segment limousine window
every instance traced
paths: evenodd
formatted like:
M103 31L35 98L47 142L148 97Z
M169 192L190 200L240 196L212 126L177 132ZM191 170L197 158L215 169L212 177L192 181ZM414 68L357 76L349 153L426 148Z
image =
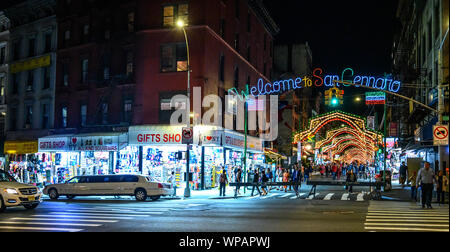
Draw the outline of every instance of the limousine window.
M71 179L66 183L72 184L75 183L80 183L79 180L80 182L80 178L79 177L75 177Z
M123 182L128 182L128 183L130 182L135 183L139 181L139 178L135 176L124 176L124 178Z

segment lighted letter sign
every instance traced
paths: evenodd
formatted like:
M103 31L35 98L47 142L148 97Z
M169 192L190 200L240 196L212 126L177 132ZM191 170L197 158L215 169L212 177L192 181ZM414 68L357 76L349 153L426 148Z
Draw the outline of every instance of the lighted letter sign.
M386 96L387 95L383 92L369 92L367 93L366 94L366 104L369 105L378 105L385 104Z
M250 88L250 95L257 97L263 95L279 94L293 90L300 89L304 87L339 87L339 84L333 81L348 81L357 84L356 87L364 87L364 86L396 93L401 89L401 82L393 80L392 78L381 77L379 78L371 76L361 76L359 75L355 76L354 70L350 68L346 68L342 73L341 76L335 75L327 75L323 77L323 71L320 67L313 70L313 77L306 76L283 80L276 81L273 83L265 83L263 79L259 79L257 85ZM348 83L342 86L349 87Z

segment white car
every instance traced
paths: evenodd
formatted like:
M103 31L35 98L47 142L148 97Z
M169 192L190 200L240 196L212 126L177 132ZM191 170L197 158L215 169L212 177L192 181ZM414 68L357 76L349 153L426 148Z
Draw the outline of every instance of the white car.
M173 194L173 190L171 184L152 182L149 177L137 175L100 175L98 176L81 176L75 177L63 184L59 184L49 185L44 188L43 193L49 196L51 200L57 200L61 195L65 196L69 199L73 199L77 196L135 196L137 201L146 201L149 196L153 200L157 200L162 196L168 196Z
M38 188L35 186L19 183L11 176L5 172L0 170L0 212L2 212L8 207L24 206L27 209L35 209L40 203L42 199L42 195Z

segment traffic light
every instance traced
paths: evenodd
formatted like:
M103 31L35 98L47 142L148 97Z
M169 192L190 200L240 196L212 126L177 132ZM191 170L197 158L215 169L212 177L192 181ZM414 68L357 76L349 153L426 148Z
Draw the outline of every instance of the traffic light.
M340 90L336 87L325 91L325 103L326 105L335 107L339 105L343 105L343 100L344 90Z

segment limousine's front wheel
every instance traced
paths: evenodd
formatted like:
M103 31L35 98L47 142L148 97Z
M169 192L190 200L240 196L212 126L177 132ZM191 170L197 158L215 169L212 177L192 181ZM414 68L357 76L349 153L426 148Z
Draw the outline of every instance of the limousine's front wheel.
M49 196L51 200L57 200L59 197L59 195L56 189L50 189L48 193Z
M137 201L146 201L147 199L147 194L146 190L142 189L136 189L135 193L135 197Z
M0 214L2 211L3 213L6 208L6 206L3 202L2 196L0 194Z

